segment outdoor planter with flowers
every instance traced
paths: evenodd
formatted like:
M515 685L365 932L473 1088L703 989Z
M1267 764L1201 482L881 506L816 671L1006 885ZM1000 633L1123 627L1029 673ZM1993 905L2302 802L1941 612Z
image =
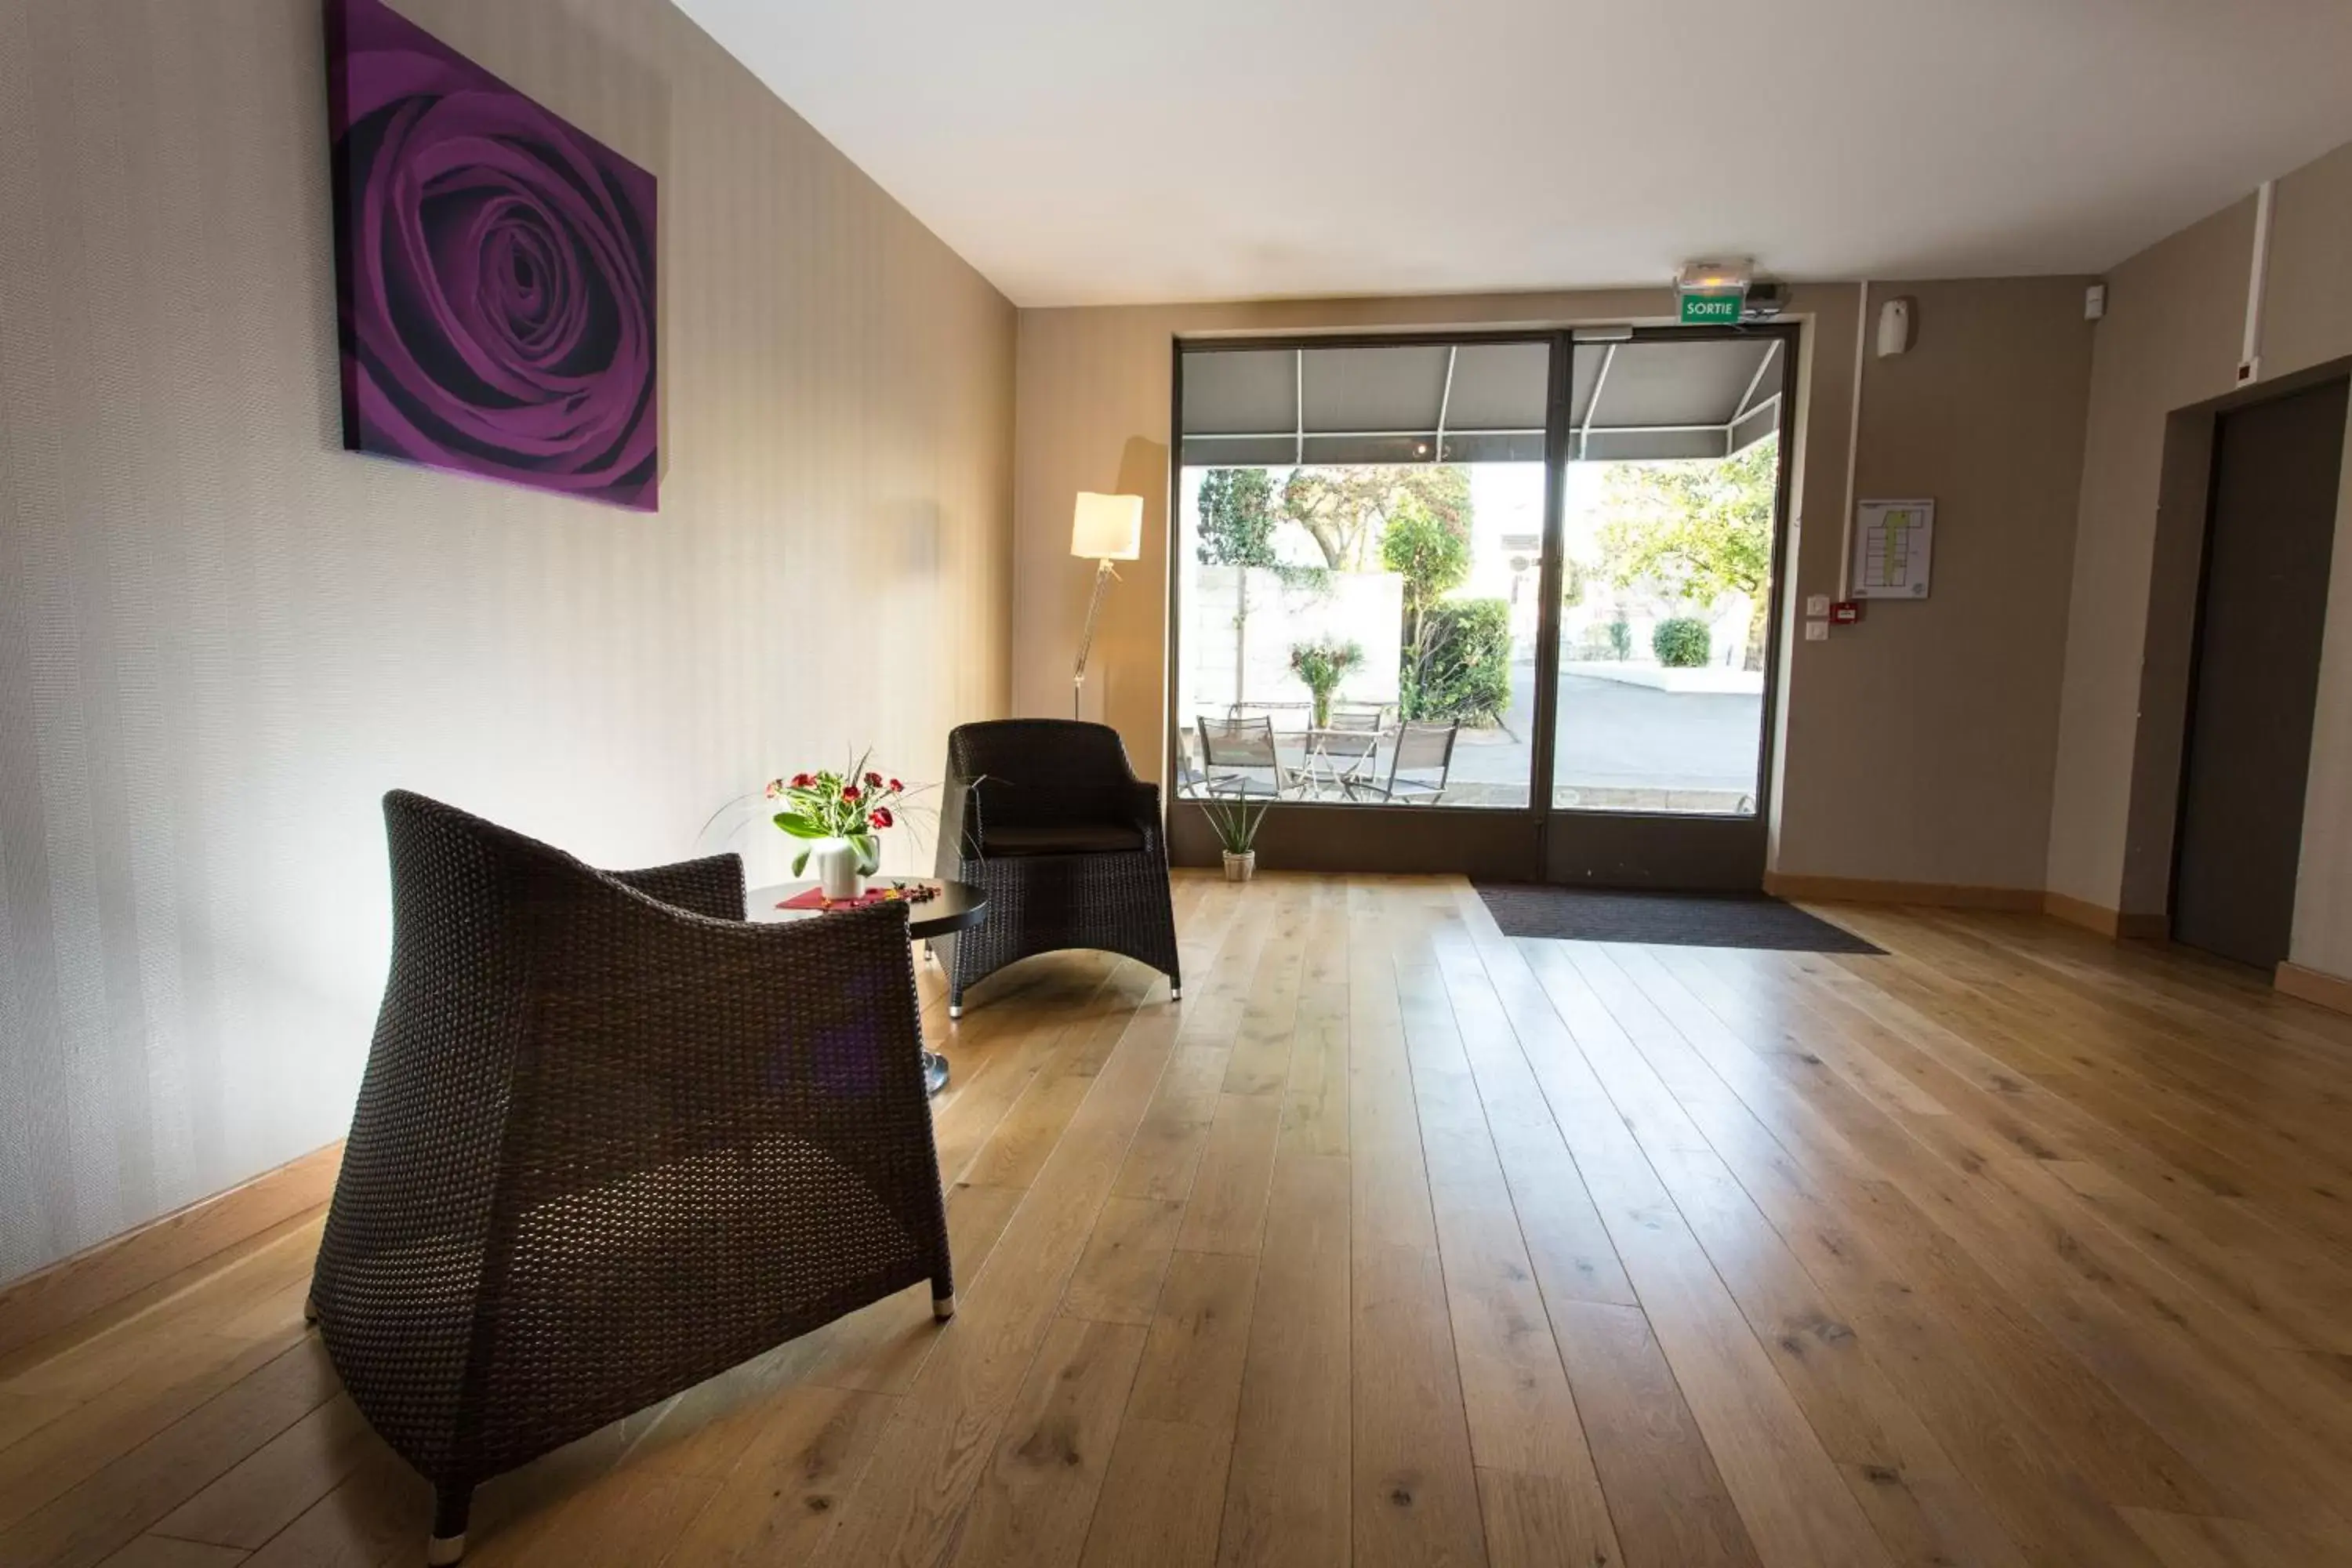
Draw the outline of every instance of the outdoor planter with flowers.
M864 894L866 879L879 868L879 832L897 824L896 809L908 792L905 784L867 768L863 756L847 770L800 773L768 784L767 797L783 803L772 820L778 828L802 843L792 863L793 875L799 876L814 861L822 893L829 900L855 899Z

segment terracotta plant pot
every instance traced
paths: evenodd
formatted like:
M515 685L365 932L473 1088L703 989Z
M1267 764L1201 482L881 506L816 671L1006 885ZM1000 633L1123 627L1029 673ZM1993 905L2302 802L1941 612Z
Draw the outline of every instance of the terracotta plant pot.
M1237 854L1228 851L1223 853L1223 859L1225 879L1231 882L1246 883L1254 877L1256 857L1254 849Z

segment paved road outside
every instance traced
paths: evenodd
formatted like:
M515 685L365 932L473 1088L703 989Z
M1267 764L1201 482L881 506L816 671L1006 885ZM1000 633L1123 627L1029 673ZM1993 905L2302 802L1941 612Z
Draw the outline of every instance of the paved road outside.
M1559 686L1559 735L1557 784L1578 788L1752 791L1756 784L1762 704L1760 696L1666 692L1563 672ZM1528 775L1533 733L1532 659L1514 664L1512 705L1500 730L1466 734L1457 754L1454 777L1465 784L1520 784Z

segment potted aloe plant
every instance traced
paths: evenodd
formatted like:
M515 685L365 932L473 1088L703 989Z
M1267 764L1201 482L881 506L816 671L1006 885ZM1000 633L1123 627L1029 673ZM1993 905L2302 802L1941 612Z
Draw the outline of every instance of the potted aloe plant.
M1236 802L1211 802L1203 804L1203 810L1221 844L1225 879L1230 882L1246 883L1253 879L1255 863L1254 839L1268 808L1263 803L1252 810L1246 799Z
M805 772L768 784L767 797L784 803L772 820L778 828L800 842L791 867L796 877L814 860L822 894L831 901L862 897L866 880L879 867L879 831L896 825L896 808L908 793L906 784L867 768L868 756L862 756L845 771Z

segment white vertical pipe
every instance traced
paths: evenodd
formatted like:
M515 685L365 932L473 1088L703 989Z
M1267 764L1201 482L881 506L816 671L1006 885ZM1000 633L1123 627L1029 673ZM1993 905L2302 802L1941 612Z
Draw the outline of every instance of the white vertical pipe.
M2266 289L2267 262L2272 232L2275 181L2266 180L2259 186L2243 339L2239 374L2242 384L2260 380L2260 353Z
M1838 572L1838 600L1843 602L1851 598L1851 565L1856 502L1859 433L1861 428L1866 347L1870 333L1869 309L1871 284L1865 278L1860 284L1853 364L1853 386L1845 469L1844 497Z

